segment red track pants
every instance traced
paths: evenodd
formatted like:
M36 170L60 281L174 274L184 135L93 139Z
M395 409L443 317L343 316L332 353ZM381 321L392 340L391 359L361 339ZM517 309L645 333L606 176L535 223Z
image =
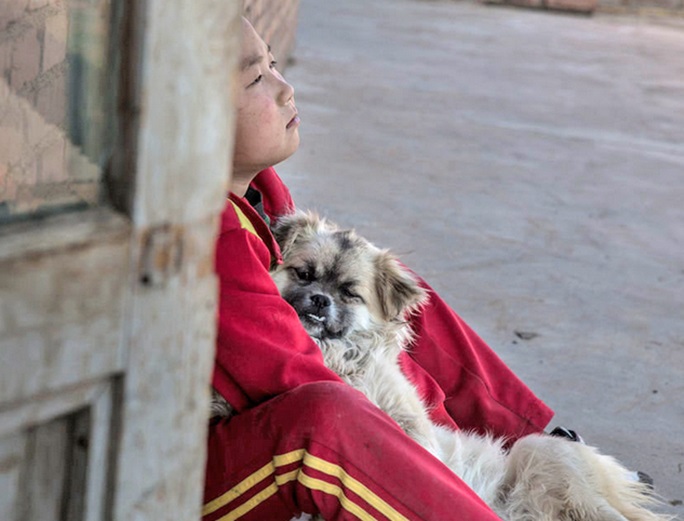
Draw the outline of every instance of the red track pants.
M386 415L374 406L360 393L345 384L323 382L303 385L226 421L216 422L210 426L203 521L236 520L286 521L299 512L321 513L327 521L359 519L488 521L499 519L460 479L411 439Z

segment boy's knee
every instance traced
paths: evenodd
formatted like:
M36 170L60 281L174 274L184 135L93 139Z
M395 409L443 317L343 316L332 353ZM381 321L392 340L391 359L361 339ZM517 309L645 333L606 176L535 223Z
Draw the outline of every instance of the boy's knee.
M346 384L337 382L316 382L302 385L288 393L288 398L291 402L293 417L295 421L318 427L328 426L333 428L337 426L343 427L350 422L359 419L365 415L365 411L370 404L362 394Z
M348 385L340 382L315 382L299 386L290 393L294 399L300 403L302 407L310 413L315 415L319 413L328 413L332 410L340 412L345 412L349 409L356 409L366 400L364 396Z

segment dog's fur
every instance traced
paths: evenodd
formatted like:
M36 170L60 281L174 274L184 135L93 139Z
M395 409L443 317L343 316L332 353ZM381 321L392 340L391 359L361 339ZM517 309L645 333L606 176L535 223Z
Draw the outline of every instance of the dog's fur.
M351 385L365 393L368 398L395 420L407 433L445 463L506 521L661 521L669 518L647 511L646 506L655 502L651 489L631 477L631 473L614 459L587 445L545 435L529 435L516 442L508 453L504 448L504 440L449 429L433 424L415 388L401 372L398 362L399 353L410 346L411 331L405 319L427 299L427 295L413 276L388 251L379 249L350 230L343 230L313 214L298 213L281 219L274 229L274 234L281 247L284 262L273 270L272 276L282 295L296 310L304 326L322 350L326 364Z

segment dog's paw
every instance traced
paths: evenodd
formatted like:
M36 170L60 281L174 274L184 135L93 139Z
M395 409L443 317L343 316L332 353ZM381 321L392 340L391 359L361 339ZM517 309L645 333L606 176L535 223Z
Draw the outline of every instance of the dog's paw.
M235 412L233 408L216 390L212 388L211 392L210 413L210 418L229 418L233 416Z
M564 438L573 441L581 443L585 443L583 439L576 431L560 426L558 426L549 433L551 436Z
M325 521L323 517L318 514L314 515L306 513L301 513L299 516L291 518L291 520L289 521Z

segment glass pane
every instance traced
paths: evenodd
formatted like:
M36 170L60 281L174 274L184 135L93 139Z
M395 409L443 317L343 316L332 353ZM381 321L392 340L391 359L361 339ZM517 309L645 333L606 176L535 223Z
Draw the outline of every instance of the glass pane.
M111 2L107 0L1 0L0 5L0 223L43 214L89 207L98 204L101 199L103 169L109 158L115 133L113 105L115 80L110 40L111 28Z

